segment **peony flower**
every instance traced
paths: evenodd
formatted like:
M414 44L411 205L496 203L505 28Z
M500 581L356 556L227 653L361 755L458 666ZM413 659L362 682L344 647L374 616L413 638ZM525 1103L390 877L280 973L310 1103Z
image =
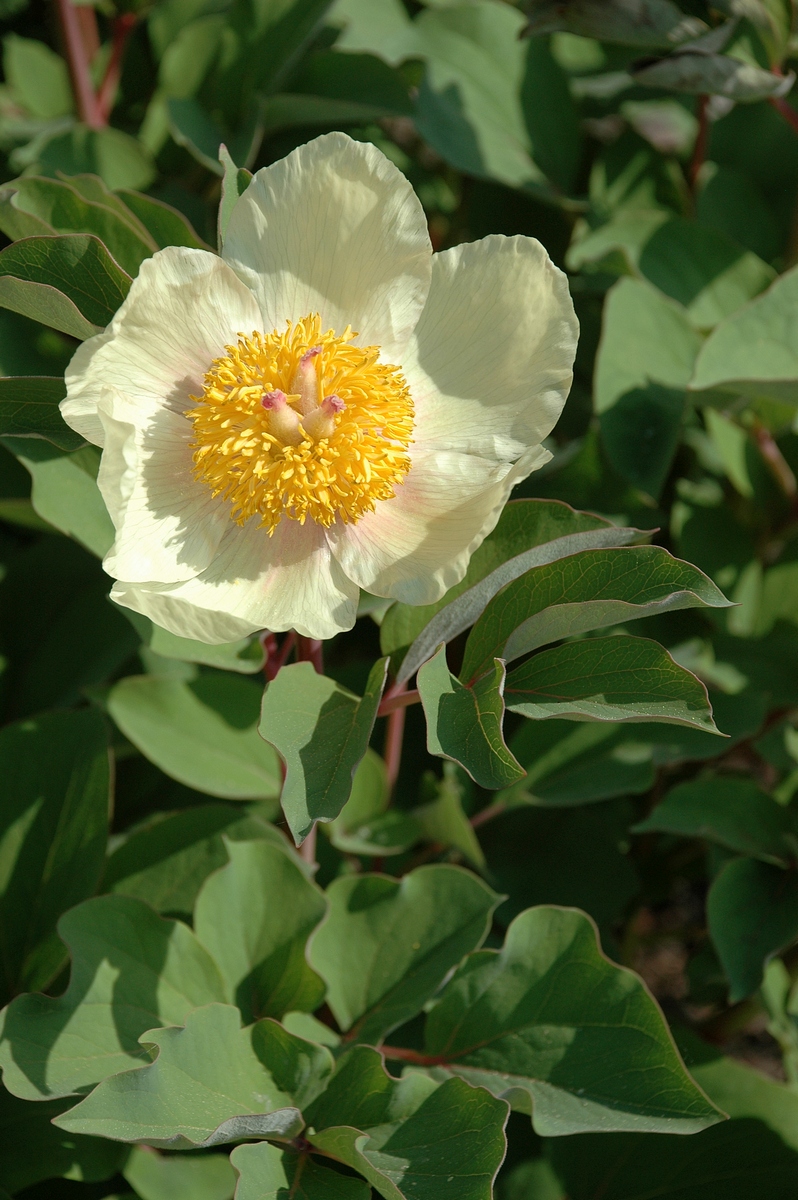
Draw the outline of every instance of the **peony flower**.
M541 444L558 418L568 393L578 329L565 278L534 238L493 236L433 255L423 209L406 179L375 147L336 133L321 137L257 173L231 213L222 255L170 246L144 262L127 298L108 328L79 347L69 367L62 413L69 425L103 450L98 482L117 534L104 568L116 580L111 597L176 634L211 643L228 641L264 628L325 639L354 625L360 589L416 605L434 602L463 577L472 552L492 530L513 486L551 457Z

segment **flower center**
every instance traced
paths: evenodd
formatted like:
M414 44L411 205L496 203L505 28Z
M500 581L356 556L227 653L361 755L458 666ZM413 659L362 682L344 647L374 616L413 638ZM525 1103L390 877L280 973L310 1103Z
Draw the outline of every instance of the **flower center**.
M198 405L186 413L193 423L194 474L231 503L233 520L242 525L255 515L271 534L283 516L303 522L308 518L327 528L337 519L354 523L380 501L389 499L411 466L407 450L412 438L414 409L407 385L399 368L378 362L379 347L357 347L350 344L355 335L348 326L341 336L321 332L320 316L312 313L280 333L239 335L238 343L213 362L205 377L203 397L191 397Z

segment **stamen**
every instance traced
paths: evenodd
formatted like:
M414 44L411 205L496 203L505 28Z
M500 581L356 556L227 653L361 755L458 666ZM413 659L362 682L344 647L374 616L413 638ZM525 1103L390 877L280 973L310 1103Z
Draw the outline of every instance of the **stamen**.
M299 409L302 414L306 415L318 407L319 389L316 359L321 355L322 346L318 345L309 349L301 356L291 383L291 391L299 396Z

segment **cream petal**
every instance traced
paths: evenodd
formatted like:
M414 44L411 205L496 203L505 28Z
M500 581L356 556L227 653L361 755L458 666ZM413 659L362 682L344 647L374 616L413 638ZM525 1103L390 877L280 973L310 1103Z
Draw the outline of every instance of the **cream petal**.
M325 639L354 626L359 589L346 576L330 552L323 530L314 524L282 520L272 537L252 520L243 529L233 525L225 535L218 554L209 568L195 579L172 585L117 583L111 598L150 617L153 621L176 634L211 643L225 642L266 627L275 632L292 629L304 636Z
M106 331L80 345L66 371L67 395L60 408L66 422L88 440L102 446L103 432L97 409L104 388L111 387L122 393L144 420L157 408L166 407L181 413L190 405L190 395L202 393L203 377L210 364L240 332L250 333L260 327L260 314L254 297L228 266L213 253L181 247L168 247L144 261L125 301Z
M396 361L419 317L429 288L432 254L424 212L407 179L375 146L354 141L342 133L330 133L300 147L278 163L258 171L234 209L227 229L223 255L259 299L265 330L284 329L286 324L318 311L324 327L341 333L348 324L359 333L359 345L380 344L383 362Z
M414 605L433 603L464 577L471 555L495 525L513 486L552 456L541 446L531 448L515 466L448 451L417 452L413 466L392 500L383 502L353 525L336 524L327 534L332 550L347 575L366 590Z
M434 255L429 298L402 363L416 405L416 441L425 447L455 450L501 461L513 461L552 432L570 390L578 333L578 324L564 274L552 264L544 248L534 238L493 236Z
M129 418L131 408L119 394L102 397L98 410L105 430L105 443L97 482L115 526L116 539L103 564L109 575L134 583L153 581L169 583L191 579L210 565L222 538L231 523L230 507L193 476L193 459L190 443L192 428L189 421L165 408L155 412L147 423L134 424Z

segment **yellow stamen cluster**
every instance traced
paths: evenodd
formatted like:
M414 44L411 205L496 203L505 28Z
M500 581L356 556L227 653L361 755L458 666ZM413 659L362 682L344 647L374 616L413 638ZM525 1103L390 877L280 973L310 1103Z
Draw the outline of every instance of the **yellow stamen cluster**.
M231 518L241 525L256 515L271 534L283 516L303 522L308 518L327 528L337 519L352 523L390 497L411 466L407 450L412 438L414 411L410 393L399 368L378 362L379 348L352 346L353 331L321 333L320 316L313 314L287 326L283 333L240 335L237 346L227 346L225 355L213 361L205 377L203 394L187 415L193 421L195 476L231 503Z

